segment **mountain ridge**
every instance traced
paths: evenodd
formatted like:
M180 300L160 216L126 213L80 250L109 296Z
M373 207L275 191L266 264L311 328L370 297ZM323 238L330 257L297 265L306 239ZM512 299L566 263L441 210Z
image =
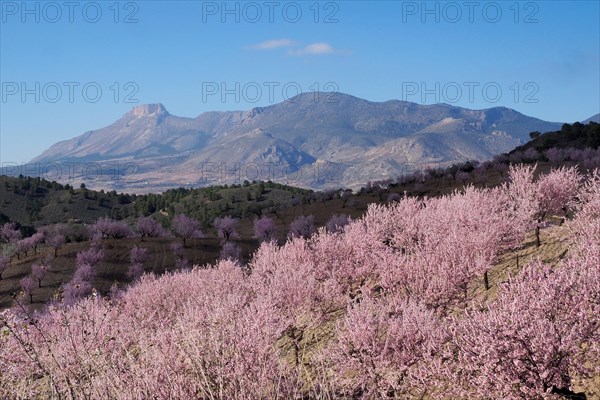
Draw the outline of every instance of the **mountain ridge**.
M280 176L260 172L247 177L289 183L287 173L306 169L306 180L294 183L300 186L316 188L332 185L356 187L368 181L391 177L422 164L446 165L471 159L486 159L528 142L530 131L547 131L559 129L562 123L545 121L527 116L507 107L496 107L480 110L473 110L446 104L424 105L393 99L377 103L342 93L309 92L301 94L283 102L243 111L206 111L195 117L181 117L170 114L162 103L137 105L110 125L55 144L30 162L37 163L67 161L90 162L133 161L138 164L137 180L129 182L133 189L141 184L166 188L181 185L207 185L205 165L222 165L231 169L238 165L279 163ZM321 175L319 168L335 165L336 180L329 180L331 171ZM229 183L226 179L217 183Z

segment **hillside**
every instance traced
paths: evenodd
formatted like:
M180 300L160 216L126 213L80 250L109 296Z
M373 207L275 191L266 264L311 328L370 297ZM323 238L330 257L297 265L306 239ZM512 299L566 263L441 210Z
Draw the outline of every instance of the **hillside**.
M523 152L529 149L535 149L536 151L543 152L551 148L564 149L570 148L581 149L589 148L596 149L600 146L600 123L591 120L586 123L563 124L560 130L543 133L535 132L531 135L535 138L527 143L512 150L509 154L517 152Z
M193 263L214 263L219 257L221 247L212 223L215 217L228 215L239 219L239 238L235 241L241 248L243 260L249 260L260 243L254 238L253 221L261 215L272 218L278 230L278 241L284 244L291 222L300 215L313 215L316 226L324 226L334 214L345 214L355 219L364 215L369 204L385 204L396 201L402 196L433 197L450 194L468 184L480 188L498 186L506 181L510 163L537 163L537 174L546 173L559 166L578 166L582 172L600 167L600 154L598 150L583 149L562 154L562 150L572 148L598 129L592 122L585 126L573 125L575 134L566 135L560 131L547 134L551 137L558 135L563 149L555 149L560 157L549 160L540 144L539 151L518 150L484 163L469 162L445 168L428 169L400 176L395 179L371 182L355 193L344 190L315 192L269 182L247 182L241 185L221 186L193 189L173 189L160 194L138 195L98 192L83 188L76 189L36 178L16 178L4 177L0 189L0 225L11 220L18 223L24 236L29 236L45 225L70 222L69 242L53 261L62 273L56 276L48 289L36 296L36 304L41 306L62 284L70 279L75 268L75 254L90 244L81 241L86 227L102 217L108 217L123 221L133 227L137 218L151 216L169 229L173 215L183 213L197 219L206 235L205 239L198 239L185 255ZM140 241L138 238L119 243L120 251L107 250L97 287L102 292L107 291L114 280L124 283L128 282L125 274L129 260L127 250ZM0 285L3 306L10 304L10 294L19 287L19 280L27 274L35 262L41 262L53 252L46 248L19 260L13 257L15 267ZM143 244L151 254L145 270L162 273L175 267L175 261L166 251L173 239L147 241ZM531 142L533 146L548 139L543 135ZM571 125L565 125L565 131L571 132Z
M600 352L598 253L597 238L600 227L596 210L600 192L600 176L591 176L585 184L576 169L565 168L536 177L532 166L510 168L510 184L493 189L466 188L449 196L428 198L404 197L386 206L372 205L366 214L336 233L321 231L310 237L297 237L282 244L266 241L246 264L225 260L159 276L143 276L125 291L112 289L106 297L95 295L73 301L69 294L90 283L77 280L56 293L56 300L44 313L32 314L32 308L39 310L44 293L52 292L54 277L65 272L53 265L40 283L23 281L24 291L13 298L20 306L2 314L3 334L0 349L0 395L24 398L48 397L51 393L98 398L144 398L156 392L182 399L207 398L300 398L318 400L345 398L443 399L450 398L489 399L490 393L499 398L546 398L597 399ZM148 249L171 240L101 239L93 247L123 259L133 243ZM122 276L125 265L111 270L102 262L95 269L105 286ZM210 246L214 239L206 238L189 243L188 252ZM174 260L157 251L151 255L166 268ZM79 263L78 272L86 270L86 264Z

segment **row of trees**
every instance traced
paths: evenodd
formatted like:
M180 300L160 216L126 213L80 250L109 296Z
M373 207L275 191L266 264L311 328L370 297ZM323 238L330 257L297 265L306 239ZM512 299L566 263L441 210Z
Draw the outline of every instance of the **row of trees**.
M205 238L198 221L183 214L174 216L170 230L166 229L153 217L140 217L133 228L123 222L103 217L87 228L86 239L93 241L90 249L78 254L74 277L62 290L66 302L71 303L83 296L88 295L92 289L93 278L97 275L96 266L102 257L93 261L85 259L87 253L95 254L102 250L100 240L139 237L142 242L147 238L169 237L174 236L181 239L181 244L173 243L170 248L176 256L175 269L189 268L190 262L184 255L184 250L190 239ZM37 252L37 248L44 243L53 249L53 256L56 257L60 248L66 244L70 228L69 224L57 224L45 227L30 237L23 238L15 223L6 223L0 229L0 238L13 247L0 260L0 277L10 266L10 256L12 252L19 258L31 251ZM242 263L242 248L233 240L239 238L238 228L239 220L230 216L215 218L213 225L222 244L220 259ZM33 264L31 274L21 280L21 288L32 302L33 291L40 286L44 275L42 271L50 271L50 260L45 258L40 271L38 263ZM131 250L130 265L126 275L134 282L145 272L144 264L149 258L148 249L135 245ZM254 237L261 242L277 240L278 228L274 219L264 216L254 221ZM308 238L317 231L312 216L299 216L291 223L288 237ZM334 215L326 225L329 232L340 232L350 220L347 215Z
M575 395L574 383L600 372L600 172L584 179L573 170L561 169L533 181L528 167L513 167L509 172L511 183L492 189L467 188L450 196L422 199L405 197L386 205L371 205L363 218L348 222L338 233L320 228L312 236L293 235L283 246L267 239L243 270L232 260L222 260L212 268L198 268L160 277L145 274L127 291L106 299L92 295L73 306L53 307L33 319L13 309L0 315L4 333L0 350L0 393L23 399L55 395L88 398L296 398L371 398L544 399ZM471 291L504 252L520 247L526 234L539 223L541 209L546 207L546 214L565 208L576 216L564 226L570 245L567 257L554 266L533 260L503 282L487 282L498 290L479 299ZM559 204L547 205L548 186ZM549 185L575 178L576 186ZM297 225L308 226L306 219Z

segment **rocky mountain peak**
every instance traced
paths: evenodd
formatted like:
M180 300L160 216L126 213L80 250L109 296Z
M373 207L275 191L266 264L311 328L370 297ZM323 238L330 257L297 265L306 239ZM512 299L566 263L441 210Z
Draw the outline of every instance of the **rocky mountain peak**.
M133 107L131 112L135 117L152 116L156 116L167 115L169 114L161 102L156 104L146 104Z

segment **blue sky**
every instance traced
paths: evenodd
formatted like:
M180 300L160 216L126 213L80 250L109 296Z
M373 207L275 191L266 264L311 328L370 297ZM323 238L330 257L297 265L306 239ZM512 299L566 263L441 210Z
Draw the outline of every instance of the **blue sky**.
M163 1L27 2L1 0L0 5L0 163L27 162L54 143L112 123L136 104L162 102L171 114L192 117L209 110L242 110L276 103L301 91L339 91L374 101L398 99L428 104L442 102L475 109L504 106L544 120L574 122L600 112L600 6L598 1L489 2L355 1L262 2Z

